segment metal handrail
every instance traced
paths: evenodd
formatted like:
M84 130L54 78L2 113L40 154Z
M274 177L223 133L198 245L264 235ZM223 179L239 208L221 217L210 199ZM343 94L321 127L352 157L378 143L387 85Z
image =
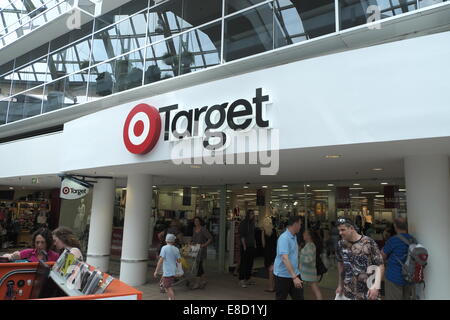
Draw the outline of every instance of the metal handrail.
M53 9L62 5L71 6L66 2L60 2L54 6L44 11L38 15L34 17L27 22L21 25L15 29L0 37L0 41L4 42L3 41L3 39L20 29L24 27L24 25L28 24L32 25L32 22L45 15L49 13L49 11L53 10ZM8 43L5 42L4 44L0 43L0 48L6 46ZM14 41L16 40L18 39L14 39ZM36 26L39 27L41 26Z

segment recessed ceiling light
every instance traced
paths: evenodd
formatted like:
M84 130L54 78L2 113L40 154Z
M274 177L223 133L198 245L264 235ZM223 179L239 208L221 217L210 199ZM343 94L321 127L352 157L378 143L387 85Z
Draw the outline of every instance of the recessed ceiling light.
M337 159L343 157L343 155L326 155L325 158L330 159Z
M154 185L151 187L155 188L158 186Z
M267 188L267 186L262 186L262 188Z
M314 192L331 192L331 190L311 190Z
M380 198L384 198L384 195L375 195L375 197Z
M381 171L384 169L382 168L374 168L371 170L376 171Z
M9 187L10 191L11 190L15 189L13 187Z
M242 187L245 189L246 189L249 187L247 186Z
M288 185L282 185L282 188L288 188Z
M381 185L388 185L388 182L382 182Z
M356 186L360 186L360 184L359 183L355 183L352 185Z
M331 187L335 185L333 184L329 184L326 186L330 186Z
M310 187L309 183L308 185L305 186Z
M406 192L406 189L399 189L400 192Z

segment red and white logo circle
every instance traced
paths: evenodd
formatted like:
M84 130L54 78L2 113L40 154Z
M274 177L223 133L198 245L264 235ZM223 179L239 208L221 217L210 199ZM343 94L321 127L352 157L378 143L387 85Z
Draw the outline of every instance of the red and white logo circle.
M63 194L67 195L68 193L69 195L70 189L71 188L66 187L65 186L62 190Z
M123 132L124 142L127 149L134 154L145 154L151 151L154 147L159 139L161 131L161 118L159 112L155 107L145 104L140 104L134 107L127 117L124 125Z

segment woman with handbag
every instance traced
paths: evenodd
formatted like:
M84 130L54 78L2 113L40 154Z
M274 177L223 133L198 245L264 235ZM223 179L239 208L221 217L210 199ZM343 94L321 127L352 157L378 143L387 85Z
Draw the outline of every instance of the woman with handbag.
M317 300L323 300L322 295L318 283L317 269L316 265L317 259L317 252L320 252L321 246L322 248L320 239L314 231L308 230L303 233L303 238L305 242L305 246L301 250L299 256L299 268L301 277L304 282L309 284Z

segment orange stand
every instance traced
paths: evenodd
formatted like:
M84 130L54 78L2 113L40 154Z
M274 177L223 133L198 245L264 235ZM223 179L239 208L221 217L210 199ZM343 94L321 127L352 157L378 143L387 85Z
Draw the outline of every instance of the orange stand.
M0 300L5 300L8 288L8 282L13 281L14 283L13 289L14 295L14 300L28 300L30 296L35 280L38 263L0 263ZM117 279L114 279L102 294L90 295L67 296L42 299L36 299L39 300L142 300L142 292L141 292ZM54 265L54 262L48 262L47 265L51 267ZM61 287L61 283L54 282ZM94 269L92 265L90 269ZM105 278L108 276L106 273Z

